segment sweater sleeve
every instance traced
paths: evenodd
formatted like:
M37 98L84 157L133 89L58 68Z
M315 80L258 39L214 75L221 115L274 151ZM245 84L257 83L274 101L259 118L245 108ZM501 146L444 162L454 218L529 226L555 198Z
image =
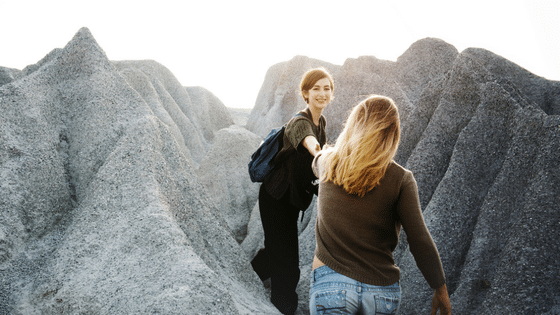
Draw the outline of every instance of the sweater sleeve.
M320 178L320 157L321 157L323 152L321 150L314 158L312 164L312 168L314 175L318 178Z
M445 277L437 248L428 230L420 207L417 184L411 172L406 170L401 186L401 190L397 207L397 211L407 238L410 250L418 267L432 289L436 289L445 284Z

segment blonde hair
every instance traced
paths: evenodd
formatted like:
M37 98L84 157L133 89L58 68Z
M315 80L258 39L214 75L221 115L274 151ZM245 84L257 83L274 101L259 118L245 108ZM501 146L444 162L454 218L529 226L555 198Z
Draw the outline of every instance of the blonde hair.
M393 100L385 96L373 95L354 107L349 116L342 132L337 139L333 148L324 152L321 164L325 170L320 181L331 181L335 184L343 187L348 193L357 195L361 197L378 185L397 151L400 138L400 123L398 110Z

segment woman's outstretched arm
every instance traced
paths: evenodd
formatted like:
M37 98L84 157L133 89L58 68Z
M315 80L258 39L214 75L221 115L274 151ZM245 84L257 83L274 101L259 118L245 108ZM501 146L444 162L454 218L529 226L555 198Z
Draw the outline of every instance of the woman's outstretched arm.
M311 155L315 157L317 154L321 149L320 145L316 138L313 136L308 136L304 138L303 143L304 147L309 151Z

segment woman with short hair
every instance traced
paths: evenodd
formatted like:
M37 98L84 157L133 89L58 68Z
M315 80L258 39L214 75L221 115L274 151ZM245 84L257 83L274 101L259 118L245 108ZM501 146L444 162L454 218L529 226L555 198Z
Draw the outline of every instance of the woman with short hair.
M294 314L298 304L298 297L296 289L300 277L299 260L298 229L298 219L300 211L304 211L308 208L317 189L313 182L317 179L310 167L314 157L321 149L326 142L326 121L322 112L332 99L334 86L332 76L323 68L316 68L308 71L303 75L300 85L301 96L308 105L288 122L285 129L283 139L283 145L274 160L276 166L270 174L264 180L259 192L259 206L265 237L265 249L259 252L252 262L253 267L261 279L265 280L270 276L271 286L271 302L284 314Z

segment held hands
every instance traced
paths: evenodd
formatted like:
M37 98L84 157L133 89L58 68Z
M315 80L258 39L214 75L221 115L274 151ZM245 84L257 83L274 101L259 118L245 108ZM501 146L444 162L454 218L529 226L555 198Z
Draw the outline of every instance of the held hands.
M451 315L451 306L450 301L447 290L446 283L443 286L435 290L432 301L432 308L431 315L436 315L438 310L440 310L440 315Z
M303 143L304 147L308 150L311 155L315 157L319 151L321 151L320 145L316 138L313 136L308 136L304 138Z

